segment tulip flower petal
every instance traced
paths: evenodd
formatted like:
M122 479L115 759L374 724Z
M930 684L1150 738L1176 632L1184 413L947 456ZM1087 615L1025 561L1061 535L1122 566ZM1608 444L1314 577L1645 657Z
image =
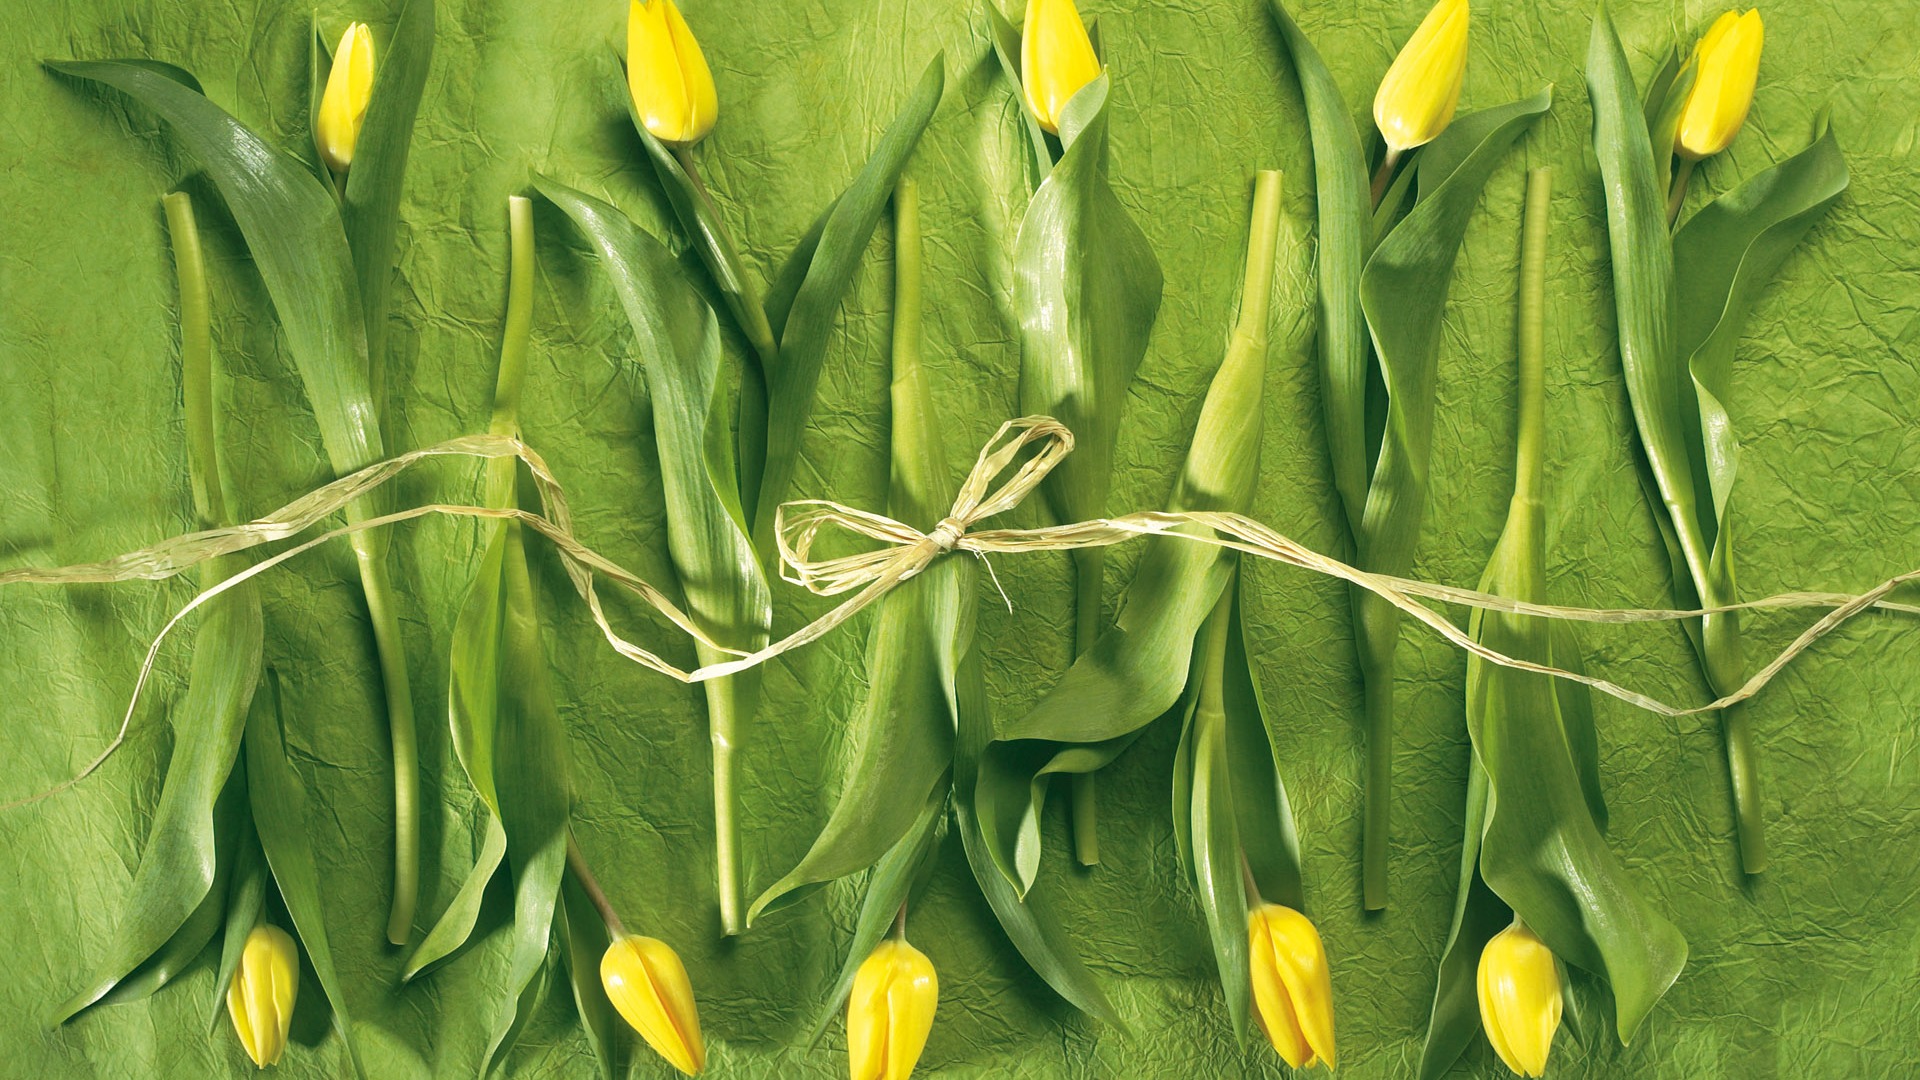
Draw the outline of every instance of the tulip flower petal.
M1081 17L1072 0L1031 0L1027 9L1022 40L1022 85L1028 107L1042 128L1057 135L1061 118L1071 98L1101 74L1101 65Z
M1374 118L1391 152L1400 153L1434 140L1451 122L1457 109L1466 63L1470 15L1469 0L1439 0L1404 46L1380 84L1374 103Z
M1524 1076L1542 1076L1563 1011L1561 978L1552 951L1530 930L1517 922L1494 937L1483 950L1478 971L1477 990L1483 1026L1497 1054L1510 1069Z
M671 947L658 939L629 935L615 940L601 959L602 984L617 1011L656 1052L683 1074L696 1075L704 1066L704 1047L694 997L684 965Z
M1764 26L1756 8L1740 16L1731 11L1722 14L1697 44L1691 62L1696 68L1696 79L1680 123L1674 152L1693 161L1718 154L1729 146L1747 119L1757 83L1758 66L1764 42Z
M344 32L335 52L315 122L315 136L322 159L336 173L345 172L350 166L369 105L374 81L374 48L370 30L366 24L355 22Z
M1332 1068L1336 1063L1330 971L1323 943L1313 923L1299 912L1279 904L1264 904L1250 915L1250 963L1256 1011L1260 1024L1283 1059L1297 1069L1321 1062Z

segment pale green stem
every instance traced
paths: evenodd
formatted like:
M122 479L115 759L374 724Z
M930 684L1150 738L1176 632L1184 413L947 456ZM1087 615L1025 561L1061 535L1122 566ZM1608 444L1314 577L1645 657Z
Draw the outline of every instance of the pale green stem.
M386 558L386 545L369 532L358 532L351 539L361 578L380 666L390 730L394 775L395 845L394 891L388 927L389 942L404 946L410 937L418 895L419 871L419 779L417 733L405 656ZM371 517L361 501L348 506L350 523Z
M190 197L183 192L172 192L163 199L173 251L179 291L183 400L188 441L189 469L196 510L203 528L214 528L229 524L221 482L214 419L211 354L210 305L202 245Z
M1698 163L1694 159L1682 157L1680 166L1675 172L1670 189L1667 211L1667 221L1670 228L1675 225L1683 207L1690 179Z
M519 436L519 410L524 385L532 315L535 253L531 200L520 195L509 198L510 271L507 308L489 431L495 435L514 437ZM514 479L517 471L517 458L507 457L489 461L486 498L489 507L504 508L515 505Z
M712 755L716 856L716 884L723 934L732 937L745 929L742 900L736 782L740 719L752 713L748 682L731 676L709 680L704 685L708 711ZM730 658L725 654L700 648L702 664Z
M1551 167L1538 167L1529 172L1524 213L1518 315L1519 414L1517 435L1516 500L1537 500L1541 495L1541 476L1544 460L1544 326L1547 238L1549 229L1552 176Z

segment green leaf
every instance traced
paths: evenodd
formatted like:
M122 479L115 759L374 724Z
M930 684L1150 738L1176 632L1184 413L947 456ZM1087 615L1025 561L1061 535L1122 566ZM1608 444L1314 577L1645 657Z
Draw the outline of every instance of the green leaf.
M1368 253L1372 216L1366 160L1352 115L1323 59L1291 18L1281 0L1270 0L1270 9L1278 25L1304 99L1315 172L1317 301L1318 334L1316 342L1332 472L1355 544L1360 540L1373 454L1366 437L1366 405L1371 368L1366 324L1360 301L1360 284Z
M1114 446L1129 385L1145 351L1162 294L1162 273L1145 236L1114 194L1105 169L1107 138L1104 74L1075 96L1069 108L1089 111L1078 133L1031 200L1014 245L1014 303L1021 334L1020 410L1027 415L1050 415L1066 424L1075 434L1075 449L1041 485L1056 516L1063 521L1085 520L1105 514Z
M1248 903L1241 867L1241 848L1224 700L1227 639L1235 608L1231 593L1222 593L1200 633L1197 703L1190 726L1191 797L1184 816L1191 831L1189 849L1196 891L1209 933L1222 991L1236 1041L1245 1037L1250 991Z
M523 526L510 520L495 526L504 533L505 555L501 561L503 609L500 631L499 703L495 733L500 759L512 765L498 774L500 817L515 884L515 910L504 1004L482 1070L483 1076L499 1063L525 1021L527 1006L539 996L535 981L546 966L566 854L571 795L565 732L554 706L537 605L523 546Z
M1040 857L1040 818L1052 774L1097 771L1126 748L1140 729L1172 707L1188 683L1193 639L1232 575L1233 559L1221 549L1166 536L1149 539L1115 626L1101 635L1027 715L1006 728L984 754L975 805L994 861L1023 894L1035 879ZM1170 510L1246 510L1257 482L1268 337L1269 300L1279 221L1279 176L1268 172L1257 185L1241 311L1201 409L1191 449L1170 500ZM1036 199L1036 207L1052 185L1071 183L1077 154L1090 153L1099 137L1097 119L1073 144ZM1072 306L1053 309L1058 322L1072 323ZM1059 235L1062 242L1091 240L1071 229ZM1081 517L1099 516L1096 508L1067 507ZM1022 402L1030 413L1038 402Z
M367 113L354 148L352 166L347 173L340 210L362 307L369 362L368 384L376 400L376 416L384 416L385 358L384 343L394 265L394 243L410 146L433 53L435 22L435 0L405 0L390 39L381 53Z
M277 150L208 99L143 61L49 62L53 70L116 87L159 114L211 176L245 238L253 260L272 297L292 355L304 381L333 470L342 475L381 459L385 453L369 391L367 346L359 290L348 245L333 198L304 165Z
M334 965L328 937L319 874L312 851L307 791L289 761L284 736L277 681L270 670L264 682L265 692L255 696L248 714L246 736L248 793L260 845L298 937L309 958L357 1076L366 1076L353 1035L344 990Z
M139 976L139 986L148 992L165 983L199 953L220 925L225 896L224 864L232 856L231 826L222 831L216 809L238 755L245 719L261 670L263 622L257 593L248 582L226 592L205 604L186 693L172 713L176 739L159 800L110 955L94 982L59 1007L54 1022L63 1023L103 998L129 977ZM230 556L202 576L223 578L246 565ZM132 987L121 996L136 996Z
M844 1008L859 968L890 930L945 833L944 825L950 784L942 782L923 801L899 840L874 865L845 959L815 1021L809 1042L815 1045Z
M814 396L836 316L880 217L905 167L943 94L944 54L934 57L905 105L851 185L837 198L822 226L816 248L791 303L778 325L780 365L769 374L769 422L766 467L751 524L755 546L768 566L772 564L774 512L788 498L799 455L801 436L812 414Z
M1296 825L1279 766L1279 752L1274 740L1278 721L1264 700L1247 651L1245 639L1245 580L1250 567L1241 565L1224 657L1223 696L1225 739L1239 843L1262 898L1305 912L1307 908Z

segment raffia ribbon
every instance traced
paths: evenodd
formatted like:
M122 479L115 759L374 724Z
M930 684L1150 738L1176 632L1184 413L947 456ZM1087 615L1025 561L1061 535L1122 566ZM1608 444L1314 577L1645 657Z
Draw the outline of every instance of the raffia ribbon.
M961 551L975 556L1109 546L1152 535L1206 544L1343 580L1373 592L1456 646L1493 664L1572 680L1665 717L1683 717L1719 710L1752 697L1796 657L1849 620L1870 609L1920 615L1920 607L1888 600L1898 588L1920 578L1920 569L1897 575L1862 593L1791 592L1729 606L1704 609L1604 609L1532 604L1475 591L1364 571L1306 547L1246 515L1214 512L1149 512L1032 529L979 529L978 524L1018 506L1073 449L1073 434L1053 417L1035 416L1008 421L981 452L946 517L927 533L885 516L823 499L782 504L775 521L783 578L822 596L855 594L809 624L755 652L743 652L716 643L663 591L579 541L562 487L540 454L516 438L484 434L457 438L383 461L330 483L261 518L242 525L187 534L100 562L56 568L18 568L0 572L0 584L70 584L169 579L210 559L298 536L423 461L444 457L519 458L529 469L541 498L542 512L440 503L423 505L338 526L263 560L198 594L164 625L147 652L118 733L107 749L65 787L92 772L123 743L163 642L184 619L219 594L334 539L430 515L516 521L550 541L608 643L624 658L682 682L696 683L744 671L823 637L940 558ZM1585 622L1616 624L1675 621L1734 610L1830 608L1736 691L1699 707L1678 707L1610 681L1508 656L1478 642L1423 599L1487 610ZM734 657L689 671L616 632L595 584L602 578L633 594L696 641ZM829 532L853 534L881 545L855 554L815 559L812 549ZM997 489L992 484L1011 468L1012 476Z

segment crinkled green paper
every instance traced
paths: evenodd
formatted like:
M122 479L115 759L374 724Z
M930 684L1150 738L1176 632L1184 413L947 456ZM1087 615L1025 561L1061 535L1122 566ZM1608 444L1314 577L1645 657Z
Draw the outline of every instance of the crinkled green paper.
M290 149L304 144L309 4L277 0L62 0L9 11L0 61L0 566L102 558L190 527L170 269L159 197L182 182L198 196L212 264L224 450L243 516L277 506L327 477L312 417L231 223L155 119L115 96L42 71L39 59L144 55L191 66L216 100ZM1616 851L1694 947L1689 966L1630 1048L1557 1046L1555 1076L1900 1077L1920 1070L1920 670L1911 620L1873 615L1819 646L1750 706L1762 751L1774 869L1750 884L1738 880L1720 738L1707 721L1664 722L1604 698L1596 707ZM1900 2L1772 3L1759 97L1747 132L1695 182L1716 191L1805 145L1816 109L1829 101L1856 181L1758 304L1736 366L1744 593L1861 588L1920 562L1920 300L1917 14ZM720 84L722 122L700 155L763 276L856 170L931 55L948 50L949 89L914 162L927 234L927 354L953 460L964 462L1015 408L1018 354L1009 272L1030 153L974 0L812 0L783 4L685 0ZM1558 85L1555 109L1496 173L1464 245L1442 340L1432 506L1416 573L1471 585L1497 536L1511 485L1514 278L1524 168L1559 168L1548 292L1550 591L1564 603L1664 605L1669 569L1635 476L1581 72L1592 11L1586 0L1488 0L1476 5L1464 109ZM1113 507L1163 504L1231 318L1253 169L1283 167L1289 180L1258 518L1326 551L1342 544L1310 351L1311 180L1302 108L1263 0L1089 0L1113 71L1113 180L1166 268L1166 299L1120 429ZM538 171L613 201L662 236L670 219L621 103L610 47L624 33L624 1L446 0L404 205L389 378L391 444L407 448L485 427L506 285L506 200ZM1343 589L1287 569L1251 566L1248 643L1281 731L1313 908L1333 960L1343 1076L1403 1077L1416 1063L1454 889L1467 758L1460 654L1412 630L1403 649L1393 908L1373 919L1358 910L1359 696ZM694 975L715 1077L844 1076L840 1031L809 1051L804 1029L840 962L855 903L847 886L717 941L702 696L614 657L537 543L559 706L572 735L579 835L632 928L674 941ZM1000 935L951 843L912 933L940 969L943 1000L921 1075L1037 1078L1279 1076L1271 1050L1232 1047L1198 910L1177 868L1167 812L1174 727L1163 722L1102 776L1102 866L1088 874L1051 858L1037 895L1058 907L1133 1032L1081 1020L1045 992ZM387 743L360 593L344 545L264 578L268 661L281 672L289 755L308 783L333 945L370 1076L470 1076L484 1049L506 946L500 933L405 989L383 931L390 852ZM107 952L155 800L189 653L175 645L127 748L79 789L0 817L0 1077L240 1076L252 1072L228 1030L207 1031L212 958L147 1002L103 1008L51 1034L43 1022ZM555 211L540 207L541 262L524 429L569 486L584 539L649 575L667 567L649 416L617 304ZM149 635L191 592L184 582L0 593L0 801L68 777L110 738ZM801 856L832 806L866 633L854 627L773 666L745 755L748 884L761 888ZM438 520L402 527L396 563L420 709L428 793L423 921L445 906L478 847L480 817L453 761L443 719L447 636L477 553L474 525ZM878 509L885 501L889 238L882 226L830 351L796 492ZM1018 716L1070 659L1070 579L1065 555L997 560L1014 612L983 593L981 633L997 715ZM1425 0L1309 0L1294 9L1352 102L1364 103ZM1592 666L1670 699L1705 699L1696 664L1678 627L1590 632ZM515 1077L591 1077L595 1066L559 984L507 1063ZM1618 0L1613 13L1639 75L1718 11L1704 3ZM284 1077L340 1076L345 1059L309 976ZM477 468L450 464L402 483L401 497L477 498ZM323 25L391 22L392 1L322 2ZM1791 616L1755 619L1756 648L1780 643ZM824 607L783 588L781 626ZM1484 1045L1456 1073L1498 1075ZM629 608L632 628L667 643L667 629ZM1117 553L1110 604L1138 546ZM503 890L482 925L507 919ZM668 1074L638 1054L635 1075Z

